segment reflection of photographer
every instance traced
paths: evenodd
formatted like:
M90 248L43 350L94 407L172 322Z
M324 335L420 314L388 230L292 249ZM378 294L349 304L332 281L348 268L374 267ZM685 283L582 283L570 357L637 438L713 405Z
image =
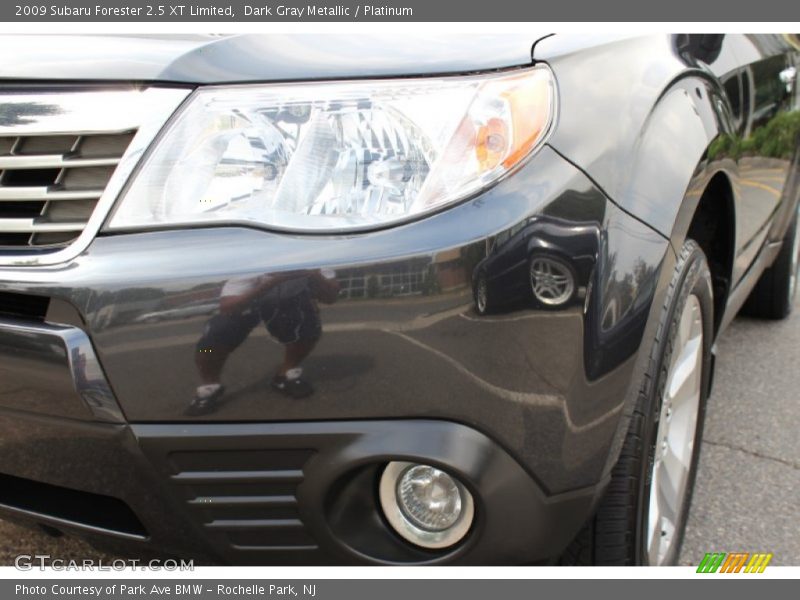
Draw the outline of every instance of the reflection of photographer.
M223 396L224 388L220 383L222 371L230 354L244 342L259 322L263 322L270 335L285 346L284 357L271 382L273 388L293 398L303 398L313 393L313 387L303 376L301 364L314 348L321 335L321 326L317 302L334 303L340 290L334 271L295 271L287 274L231 279L223 286L220 296L219 313L210 319L197 346L196 362L202 381L186 414L197 415L213 412Z

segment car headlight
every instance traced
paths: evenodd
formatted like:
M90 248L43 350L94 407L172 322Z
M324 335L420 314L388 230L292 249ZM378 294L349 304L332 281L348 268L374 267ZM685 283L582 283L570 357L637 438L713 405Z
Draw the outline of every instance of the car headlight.
M554 114L554 82L549 68L539 66L485 75L409 79L213 87L198 90L165 129L120 202L109 224L112 229L199 224L241 223L292 231L340 231L370 228L413 218L451 204L493 184L531 154L543 141Z

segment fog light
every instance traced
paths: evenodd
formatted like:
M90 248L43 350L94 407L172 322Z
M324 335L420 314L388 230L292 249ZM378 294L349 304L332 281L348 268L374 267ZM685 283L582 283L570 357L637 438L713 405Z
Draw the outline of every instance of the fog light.
M381 505L388 522L403 538L417 545L427 548L444 548L456 544L466 535L474 519L474 503L471 495L456 478L433 466L403 462L393 462L388 464L380 480L379 491Z

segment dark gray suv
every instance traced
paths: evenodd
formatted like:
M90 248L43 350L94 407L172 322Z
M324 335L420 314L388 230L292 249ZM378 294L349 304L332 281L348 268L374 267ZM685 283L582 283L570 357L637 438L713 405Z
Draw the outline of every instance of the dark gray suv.
M671 564L677 556L688 510L714 365L714 340L741 309L765 318L784 318L791 309L798 272L799 48L796 35L683 35L622 38L532 34L527 36L408 38L362 36L2 37L0 75L0 514L5 518L79 535L113 552L189 557L212 563L462 564L537 563Z

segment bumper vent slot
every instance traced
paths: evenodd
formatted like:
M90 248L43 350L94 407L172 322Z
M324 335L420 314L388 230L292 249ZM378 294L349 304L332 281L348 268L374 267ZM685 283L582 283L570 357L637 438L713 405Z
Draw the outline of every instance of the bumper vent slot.
M50 299L46 297L14 293L0 292L0 317L8 317L29 320L27 321L44 322L49 305Z
M38 135L0 136L0 248L20 248L28 247L57 248L68 244L78 237L85 227L135 132L126 131L111 134Z
M229 547L238 551L312 551L317 549L317 545L304 526L297 507L296 493L298 485L303 481L303 467L314 452L302 449L254 449L250 450L174 451L170 453L168 461L172 469L171 480L187 503L195 518L211 536L222 536Z
M116 498L62 487L4 474L0 474L0 508L18 513L29 518L56 526L65 525L142 539L147 538L147 531L128 505Z

